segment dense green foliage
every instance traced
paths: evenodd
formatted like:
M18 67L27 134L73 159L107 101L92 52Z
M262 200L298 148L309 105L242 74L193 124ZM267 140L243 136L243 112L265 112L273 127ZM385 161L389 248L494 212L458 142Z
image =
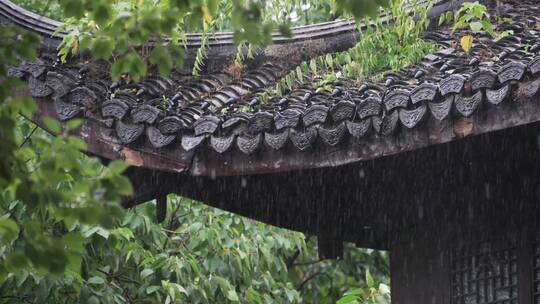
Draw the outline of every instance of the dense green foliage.
M52 188L65 193L64 199L68 202L83 202L97 206L84 212L73 206L67 208L53 198L41 202L48 204L37 210L28 208L27 201L14 199L6 190L1 203L5 241L0 249L4 275L0 281L0 303L24 302L31 303L141 303L221 303L230 302L257 303L332 303L351 287L353 297L372 298L372 288L364 289L359 287L376 284L364 275L369 266L377 277L388 283L388 260L384 253L359 249L347 243L344 259L337 261L318 261L315 239L306 240L302 234L268 226L179 197L171 196L168 203L169 215L163 225L155 222L155 204L146 204L125 212L118 210L111 218L95 211L101 211L99 203L78 197L87 186L100 197L115 190L126 189L126 185L115 185L115 189L102 189L96 182L103 179L113 167L121 166L117 163L106 168L93 159L67 147L61 136L53 137L21 117L17 119L15 142L37 153L28 155L31 170L47 172L47 176L56 174L56 170L46 169L48 162L58 162L57 166L66 161L60 153L67 153L77 163L76 167L89 171L84 175L66 166L58 167L64 178L58 181L39 181L57 186ZM36 243L41 244L44 234L51 248L34 255L29 251ZM32 231L32 239L26 239L25 232L38 223L41 231ZM110 223L96 221L110 218ZM65 148L58 152L59 145ZM343 301L353 298L346 296ZM56 128L51 121L51 128Z
M389 8L383 11L386 19L378 17L374 18L365 18L364 23L371 25L362 35L355 46L342 52L320 56L302 64L285 76L273 87L260 94L261 98L265 101L274 96L278 96L300 84L313 83L317 86L317 90L333 90L328 84L340 78L350 78L361 80L368 78L379 79L384 71L396 71L418 62L427 54L434 51L436 46L432 43L421 39L422 33L428 28L430 20L426 16L432 5L420 6L414 1L392 0ZM415 13L409 14L407 7Z
M22 269L1 285L2 295L32 302L38 302L45 298L49 303L70 302L80 299L93 303L121 303L148 302L211 303L240 302L249 303L298 303L302 301L313 303L319 302L330 303L352 286L364 286L363 279L366 266L371 265L387 273L386 257L377 252L368 253L349 246L344 261L317 261L314 242L305 242L303 235L271 227L174 196L169 202L170 216L162 227L154 221L154 205L147 204L129 211L109 229L96 225L79 225L73 230L82 236L84 253L80 270L69 268L60 276L51 276L32 269Z
M58 0L50 0L46 1L36 0L15 0L11 2L13 2L20 6L25 8L40 15L48 17L55 20L65 20L64 16L63 11Z
M439 25L448 24L453 24L452 31L462 30L462 36L460 40L460 44L465 53L469 53L474 39L473 35L483 31L489 34L496 41L513 34L513 30L506 30L501 32L497 30L499 24L512 22L511 18L490 15L486 6L476 1L474 2L464 2L457 11L449 11L439 17Z
M362 78L372 75L385 69L398 70L418 62L427 54L434 51L435 47L432 43L422 40L421 35L426 30L429 25L429 20L426 13L432 8L431 4L425 7L421 7L413 3L413 10L419 18L415 19L405 8L405 1L393 0L391 6L386 15L390 17L392 24L387 25L379 18L374 19L374 27L369 28L356 46L345 52L336 56L343 65L344 74L350 77Z
M4 64L8 63L13 64L22 59L30 59L35 58L38 41L37 37L10 27L1 27L0 62L0 142L0 206L0 282L5 282L27 276L29 272L56 275L64 274L68 270L79 271L84 249L84 240L80 232L75 229L78 225L98 225L111 228L114 224L114 218L122 212L118 204L120 197L131 193L131 187L128 180L120 174L125 168L124 164L113 161L107 169L101 166L95 158L83 162L81 151L85 150L85 143L80 139L68 136L59 123L52 119L43 120L50 130L60 135L56 137L46 136L36 136L31 143L18 136L18 125L22 115L30 117L35 109L34 103L29 99L16 97L15 88L21 85L19 81L7 76ZM66 129L75 128L79 122L75 120L67 125ZM26 126L22 125L20 131L34 133Z

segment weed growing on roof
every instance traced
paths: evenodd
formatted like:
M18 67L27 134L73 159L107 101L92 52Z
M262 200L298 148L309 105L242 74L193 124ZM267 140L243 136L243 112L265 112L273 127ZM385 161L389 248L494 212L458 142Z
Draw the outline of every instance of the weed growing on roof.
M491 17L487 10L486 6L477 2L464 2L461 7L454 15L454 25L452 29L452 33L461 28L469 29L473 34L481 32L483 30L492 36L496 41L513 34L513 30L508 30L501 32L496 31L492 22ZM473 42L473 36L469 35L466 35L460 38L460 43L464 51L468 54ZM497 23L508 22L510 20L497 18Z
M491 17L487 10L486 6L477 2L467 2L463 3L460 9L454 14L454 25L452 29L453 32L461 28L469 28L474 33L478 33L482 30L486 31L490 35L497 40L512 34L514 33L510 30L504 31L500 33L495 30L491 20ZM507 22L507 20L502 20L502 22Z
M430 21L427 17L427 12L433 7L430 1L427 6L421 6L414 2L403 0L392 0L390 8L382 11L387 17L382 18L366 19L363 24L369 25L355 46L346 51L317 57L308 62L304 62L280 80L276 86L262 93L260 97L265 100L291 89L296 85L306 82L313 82L319 90L325 90L329 83L329 79L337 79L341 77L353 78L359 80L376 75L388 69L399 70L418 62L426 55L436 50L435 44L421 39L422 33L427 29Z
M418 8L413 11L417 14L423 17L416 22L407 12L403 7L404 1L394 1L390 13L392 25L387 25L379 18L374 21L374 26L369 28L362 36L359 42L352 48L346 51L345 55L337 56L339 63L342 63L342 70L345 76L361 79L368 77L376 73L386 69L399 70L418 62L427 54L435 50L435 44L422 40L421 35L425 30L429 24L429 19L427 19L427 11L432 7Z

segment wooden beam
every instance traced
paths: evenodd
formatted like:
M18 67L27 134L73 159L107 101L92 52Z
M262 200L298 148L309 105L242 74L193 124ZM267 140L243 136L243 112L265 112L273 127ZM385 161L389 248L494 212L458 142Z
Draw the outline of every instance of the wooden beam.
M318 238L318 253L320 259L339 259L343 257L343 240L330 239L320 235Z

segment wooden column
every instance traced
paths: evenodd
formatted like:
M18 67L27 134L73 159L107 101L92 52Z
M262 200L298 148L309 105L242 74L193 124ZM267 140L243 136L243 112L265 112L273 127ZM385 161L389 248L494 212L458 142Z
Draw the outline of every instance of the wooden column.
M390 253L391 273L391 282L392 304L451 304L450 293L451 284L450 280L451 266L449 252L442 249L440 244L436 241L423 239L421 235L416 235L419 237L413 237L407 241L401 242L393 247Z

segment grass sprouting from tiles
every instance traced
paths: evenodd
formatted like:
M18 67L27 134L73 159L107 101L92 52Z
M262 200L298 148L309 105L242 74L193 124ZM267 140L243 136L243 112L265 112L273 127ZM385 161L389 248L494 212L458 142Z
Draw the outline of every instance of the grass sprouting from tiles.
M364 24L370 24L366 31L361 34L357 44L353 47L345 51L317 57L300 65L282 78L277 85L266 90L259 96L265 101L306 82L312 82L320 90L326 89L330 91L328 84L340 78L355 79L359 81L373 77L377 79L382 78L382 71L396 71L419 62L426 55L436 50L436 44L422 39L422 35L429 25L430 20L426 16L432 5L417 5L413 2L400 0L394 0L388 10L382 10L385 20L379 16L371 19L366 17Z

